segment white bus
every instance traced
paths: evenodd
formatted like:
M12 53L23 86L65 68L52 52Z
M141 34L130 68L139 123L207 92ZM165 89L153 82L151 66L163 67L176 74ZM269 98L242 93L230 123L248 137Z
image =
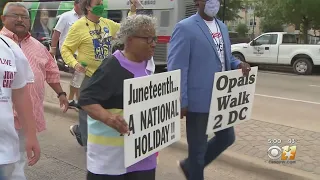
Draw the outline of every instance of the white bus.
M142 13L151 15L157 18L158 22L158 43L156 47L154 59L157 66L162 67L166 67L167 61L167 53L168 45L173 29L177 22L196 13L196 9L193 0L142 0L140 1L144 8L137 11L137 13ZM70 10L73 6L73 1L64 1L60 0L56 1L43 0L24 0L25 5L30 9L31 15L32 25L37 24L37 18L41 11L46 11L49 17L49 21L48 28L52 30L56 22L58 16L62 13ZM117 22L121 22L126 17L128 12L130 8L128 0L103 0L105 7L105 12L104 16ZM37 32L33 32L33 34L37 34Z
M168 45L173 29L177 22L196 13L196 9L194 5L194 0L142 0L140 1L144 8L137 11L137 13L142 13L151 15L157 18L158 22L158 33L157 31L158 37L158 43L156 47L154 59L157 66L162 67L166 67L167 63L167 53ZM108 18L118 21L126 17L129 9L129 0L112 0L114 1L109 0L108 5Z

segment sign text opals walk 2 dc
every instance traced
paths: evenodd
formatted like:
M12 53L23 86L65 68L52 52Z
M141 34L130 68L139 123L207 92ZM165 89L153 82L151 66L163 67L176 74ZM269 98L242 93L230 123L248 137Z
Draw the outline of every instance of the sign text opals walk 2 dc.
M244 76L241 70L237 70L221 72L215 74L215 79L214 79L212 96L209 117L207 129L207 134L209 135L221 130L231 127L248 120L251 119L251 116L253 104L256 85L257 77L258 67L252 67L250 73L246 76Z

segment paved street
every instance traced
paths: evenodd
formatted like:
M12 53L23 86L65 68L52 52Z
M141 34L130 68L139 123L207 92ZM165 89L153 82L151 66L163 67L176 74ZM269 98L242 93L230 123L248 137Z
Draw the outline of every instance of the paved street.
M268 162L267 150L272 145L268 143L268 139L281 139L282 143L278 146L288 145L288 139L295 139L297 147L296 164L284 164L287 166L298 169L320 176L320 123L319 119L320 99L320 76L298 76L293 74L287 73L267 72L263 71L258 73L258 78L253 112L251 120L236 126L236 133L237 135L236 142L229 150L243 156L252 157ZM52 102L57 102L54 93L47 93L47 99ZM185 126L182 124L182 136L185 137ZM68 82L68 76L64 76L63 81ZM64 88L68 89L68 84L64 84Z
M258 77L256 93L252 118L255 119L273 123L280 124L313 131L320 132L320 124L318 111L320 107L320 76L299 76L292 74L282 74L264 72L259 74Z
M40 134L39 138L42 150L42 159L33 167L29 167L26 172L28 179L33 180L84 180L86 175L85 166L85 158L83 149L77 144L75 139L70 134L68 128L71 125L76 122L76 120L68 119L61 113L58 115L54 115L50 113L44 114L48 124L48 129L44 132ZM207 167L205 174L205 180L213 180L219 178L219 180L274 180L274 177L269 177L250 171L239 169L219 161L218 161ZM183 158L186 154L186 152L178 150L174 148L168 148L160 152L160 160L157 172L157 180L185 180L176 167L176 160Z

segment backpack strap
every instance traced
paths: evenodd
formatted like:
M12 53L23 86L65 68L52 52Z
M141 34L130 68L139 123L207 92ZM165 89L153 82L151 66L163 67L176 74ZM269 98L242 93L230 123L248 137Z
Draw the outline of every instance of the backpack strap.
M2 38L0 37L1 40L10 48L9 44Z

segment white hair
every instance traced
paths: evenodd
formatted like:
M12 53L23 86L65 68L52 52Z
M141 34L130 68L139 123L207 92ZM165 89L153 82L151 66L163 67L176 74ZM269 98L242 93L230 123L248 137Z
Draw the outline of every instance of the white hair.
M9 11L9 8L13 6L18 7L23 7L26 11L29 17L29 12L27 8L22 3L18 2L10 2L6 3L6 4L3 10L3 15L7 15Z
M117 35L118 39L119 37L120 42L124 44L127 40L129 36L130 37L139 34L140 31L144 29L142 28L150 27L155 29L156 31L156 22L157 22L155 18L148 15L138 14L140 15L133 15L128 17L122 22L121 23L120 29Z

